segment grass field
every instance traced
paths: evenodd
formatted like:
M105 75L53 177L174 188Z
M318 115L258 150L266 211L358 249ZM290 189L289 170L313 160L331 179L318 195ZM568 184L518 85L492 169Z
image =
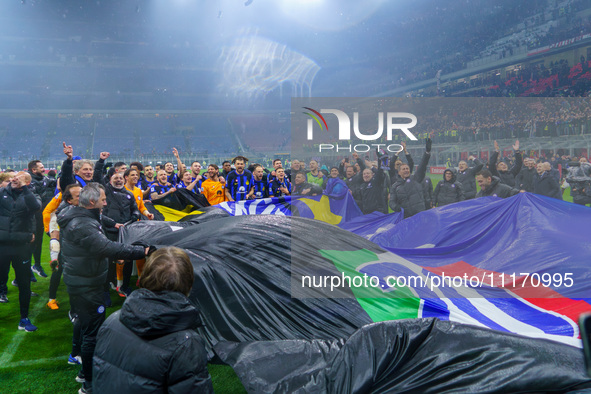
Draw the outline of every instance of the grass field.
M61 283L58 292L57 298L61 306L59 310L50 310L45 305L48 299L49 278L38 278L37 282L31 284L32 291L38 293L40 297L31 297L29 318L38 328L37 332L28 333L17 330L19 319L18 289L9 284L15 276L12 269L9 277L8 294L9 303L0 305L0 393L75 393L82 385L74 380L80 367L67 364L68 356L71 350L72 326L68 318L69 300L65 285ZM240 393L246 391L230 366L209 364L208 368L212 377L215 393ZM45 235L42 263L43 268L50 274L49 255L46 245L48 240ZM107 309L108 314L118 310L125 300L112 292L113 307Z
M72 326L67 316L69 300L64 284L60 284L57 299L62 304L59 310L49 310L45 305L48 299L49 278L38 278L38 282L31 284L32 290L40 295L31 299L30 312L31 321L40 328L35 332L29 333L17 330L19 318L18 289L9 284L8 295L10 302L6 304L0 304L0 393L55 393L76 392L81 385L74 380L79 367L66 364L71 348ZM212 376L215 393L239 393L245 391L234 371L229 366L209 364L209 369ZM108 314L120 309L124 299L112 293L113 307L107 309ZM45 236L42 261L44 268L49 275L49 255L46 246L48 240ZM434 185L442 179L442 175L430 175ZM568 188L563 196L566 201L572 201ZM9 282L14 278L12 269Z

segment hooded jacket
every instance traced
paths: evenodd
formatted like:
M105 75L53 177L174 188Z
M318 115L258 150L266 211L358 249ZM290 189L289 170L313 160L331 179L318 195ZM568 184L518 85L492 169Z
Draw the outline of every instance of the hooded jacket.
M519 193L519 190L513 188L505 184L501 183L499 178L493 175L491 183L485 190L481 189L478 193L476 197L494 196L502 198L505 198L513 196Z
M435 206L444 206L453 203L466 200L463 191L462 184L456 180L456 176L454 172L449 168L444 171L443 175L443 179L436 185L435 190L433 196L433 202ZM452 175L450 181L447 181L445 178L446 173L450 173Z
M106 279L108 268L108 258L114 259L133 260L140 259L145 256L145 250L143 246L136 246L110 241L105 235L100 224L100 209L88 209L76 206L67 206L57 216L57 222L60 227L61 245L61 251L64 267L64 281L70 294L81 294L91 290L102 290Z
M202 339L194 329L202 325L198 311L183 294L176 292L153 292L147 289L140 289L135 291L127 298L120 311L113 313L105 322L100 329L93 359L93 390L97 393L209 393L213 392L211 379L207 369L207 353Z

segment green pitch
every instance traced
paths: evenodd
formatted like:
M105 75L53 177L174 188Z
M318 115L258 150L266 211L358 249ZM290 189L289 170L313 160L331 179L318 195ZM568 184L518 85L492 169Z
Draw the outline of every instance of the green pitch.
M72 325L68 318L69 298L64 283L60 284L56 298L60 304L60 310L50 310L45 306L48 300L49 278L38 277L38 281L31 284L31 289L40 296L31 298L29 317L38 330L30 333L16 330L20 319L18 296L18 289L10 284L15 274L11 268L8 286L8 295L9 303L0 304L0 393L75 393L82 385L74 380L80 366L66 364L71 351ZM237 393L246 392L237 376L230 366L209 364L208 366L213 382L214 391L218 393ZM42 266L50 277L48 239L45 235L42 259ZM108 314L118 310L125 300L112 292L113 307L107 309ZM135 283L135 277L131 283Z

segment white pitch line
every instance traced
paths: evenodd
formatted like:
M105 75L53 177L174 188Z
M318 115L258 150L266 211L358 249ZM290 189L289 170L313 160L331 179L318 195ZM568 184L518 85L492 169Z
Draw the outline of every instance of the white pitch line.
M15 327L16 331L11 342L7 345L4 351L0 357L0 368L2 368L11 362L19 347L21 343L27 335L35 335L34 332L30 333L23 331L17 329L18 324L15 320ZM45 305L44 296L40 295L38 303L34 305L34 307L28 317L34 321L40 313ZM20 312L18 312L20 316Z
M40 359L30 360L25 360L14 362L12 362L8 364L0 365L0 369L7 369L15 367L36 365L46 363L50 363L58 361L63 361L65 360L63 356L59 356L59 357Z

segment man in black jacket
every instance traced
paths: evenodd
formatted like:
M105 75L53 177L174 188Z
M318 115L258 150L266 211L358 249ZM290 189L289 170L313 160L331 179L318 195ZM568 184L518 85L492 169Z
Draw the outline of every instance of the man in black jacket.
M21 319L17 329L29 332L34 331L38 328L32 324L28 318L31 290L30 290L32 245L35 239L35 214L41 207L40 198L30 191L28 185L32 182L29 173L19 172L11 179L10 184L0 190L0 302L6 302L8 274L11 262L14 269L19 291L19 299Z
M134 197L125 187L124 173L117 172L112 174L108 184L104 185L107 201L107 205L103 210L101 218L107 237L112 241L117 241L119 236L119 229L127 223L132 223L138 220L141 216ZM129 285L133 267L132 261L126 260L123 264L122 280L117 280L115 275L117 262L113 260L109 266L109 271L105 285L105 301L110 307L108 293L110 283L117 283L116 290L122 297L126 297L131 293L131 289Z
M133 292L123 305L120 311L113 313L100 329L94 357L94 390L98 393L144 393L148 392L177 393L212 393L213 389L210 376L207 369L207 354L203 340L195 330L202 325L198 309L187 298L193 285L194 277L193 267L187 254L181 249L174 247L162 248L151 254L146 263L140 282L141 289Z
M534 177L537 173L535 160L531 158L525 158L524 163L525 167L521 169L521 170L515 179L515 187L528 192L533 192Z
M550 173L551 168L549 163L537 163L537 173L534 179L534 193L562 200L562 195L561 191L560 186L554 177Z
M295 177L293 186L292 195L306 195L311 196L322 195L323 191L321 187L317 185L306 182L306 175L302 172L295 173Z
M454 172L448 167L444 172L443 177L444 179L437 184L433 196L433 204L440 207L464 200L465 199L461 183L457 181Z
M41 265L41 255L44 231L42 211L54 196L55 186L45 175L45 170L44 166L40 160L33 160L28 163L28 171L32 179L30 187L31 187L33 192L41 198L42 205L41 210L35 214L36 223L35 240L33 244L33 256L34 264L32 267L32 271L38 275L45 278L47 275Z
M475 165L473 167L469 167L467 162L463 160L459 162L458 167L458 172L456 177L458 182L461 183L465 199L471 199L475 198L476 194L476 184L475 177L478 172L482 170L484 163L481 162L473 156L471 156L467 159Z
M89 182L100 182L102 175L102 166L98 172L89 160L76 160L74 163L73 150L72 145L67 145L63 141L63 152L67 157L62 164L61 176L59 180L60 190L64 190L70 184L79 184L82 188ZM104 151L101 155L102 162L104 163Z
M495 151L492 155L489 162L489 170L493 176L499 177L501 183L508 185L512 188L516 186L515 178L521 170L522 166L522 157L519 148L519 140L516 140L515 144L512 146L514 150L515 163L510 170L506 163L502 161L497 164L497 160L500 153L500 148L496 140L494 141Z
M391 185L395 183L401 179L399 173L400 166L404 163L399 158L399 154L393 156L389 164L390 164L389 174L390 178L390 183ZM400 145L402 146L411 175L414 168L414 162L411 155L407 150L406 141L401 141Z
M481 170L476 176L476 180L481 188L476 197L494 196L496 197L505 198L510 197L519 193L520 191L500 182L500 179L497 177L493 177L491 173L487 170Z
M58 216L57 221L61 231L61 254L64 266L64 280L70 296L71 311L77 314L81 337L82 369L78 380L84 380L83 393L90 392L92 383L92 361L98 330L105 319L105 311L103 295L103 291L108 269L108 259L139 259L144 257L149 249L142 246L133 246L111 241L106 237L100 223L100 214L106 203L106 198L104 187L96 183L89 183L81 191L79 199L79 206L70 206L63 209Z
M423 156L415 174L411 176L411 172L409 167L406 163L401 165L398 172L399 178L392 186L390 190L390 196L389 205L392 210L399 212L403 209L405 218L412 216L415 214L426 210L426 206L424 194L423 183L425 176L427 165L429 161L432 142L430 138L426 139L426 150Z
M375 163L371 168L366 167L362 173L362 179L358 189L359 207L364 214L368 214L377 211L384 213L387 213L387 208L384 193L385 172Z

